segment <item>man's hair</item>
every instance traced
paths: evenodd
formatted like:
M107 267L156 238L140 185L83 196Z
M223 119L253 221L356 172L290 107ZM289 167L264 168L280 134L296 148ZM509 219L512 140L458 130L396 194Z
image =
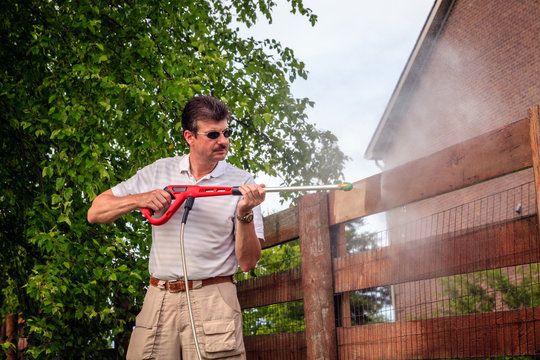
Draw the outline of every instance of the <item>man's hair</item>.
M227 105L215 98L210 96L200 95L189 100L184 109L182 115L182 125L183 129L196 133L198 129L197 126L197 121L202 120L209 120L220 121L224 119L229 119L230 115L230 111Z

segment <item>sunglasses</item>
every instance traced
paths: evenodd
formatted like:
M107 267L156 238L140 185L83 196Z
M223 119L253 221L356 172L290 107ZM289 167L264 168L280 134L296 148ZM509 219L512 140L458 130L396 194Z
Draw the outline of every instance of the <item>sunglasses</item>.
M210 139L217 139L222 133L225 138L229 138L232 135L233 131L232 129L226 129L220 132L218 131L213 131L205 133L201 132L197 132L197 134L201 135L205 135Z

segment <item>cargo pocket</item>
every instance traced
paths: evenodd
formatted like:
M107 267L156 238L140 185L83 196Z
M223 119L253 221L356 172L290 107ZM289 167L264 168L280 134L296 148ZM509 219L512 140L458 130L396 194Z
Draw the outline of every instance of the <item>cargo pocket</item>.
M235 319L221 319L219 320L208 321L203 323L203 329L205 337L204 350L206 354L204 355L208 358L214 359L236 355L242 353L243 349L238 349L235 330Z
M127 354L127 360L134 359L154 359L153 352L156 339L157 329L163 297L163 292L151 286L145 297L142 310L136 317L136 323L131 336Z

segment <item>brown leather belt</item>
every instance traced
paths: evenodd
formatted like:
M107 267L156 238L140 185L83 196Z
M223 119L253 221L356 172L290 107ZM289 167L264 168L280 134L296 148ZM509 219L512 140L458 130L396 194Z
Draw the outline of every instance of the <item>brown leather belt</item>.
M176 292L185 291L186 289L185 285L185 281L181 280L168 280L170 281L165 281L164 285L164 289L172 292ZM202 280L202 286L212 285L215 284L227 282L232 282L232 276L223 276L219 277L215 277L207 279ZM159 287L160 280L151 276L150 283L152 286ZM193 288L193 283L198 281L189 280L188 282L190 291Z

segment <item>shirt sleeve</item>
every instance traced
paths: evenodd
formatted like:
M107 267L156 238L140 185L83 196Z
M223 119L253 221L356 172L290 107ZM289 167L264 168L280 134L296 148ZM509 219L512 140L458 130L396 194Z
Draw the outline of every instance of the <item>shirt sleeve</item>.
M155 163L147 166L139 170L135 175L111 188L112 191L115 196L119 197L142 193L150 191L155 190L153 182L154 178L155 170Z

